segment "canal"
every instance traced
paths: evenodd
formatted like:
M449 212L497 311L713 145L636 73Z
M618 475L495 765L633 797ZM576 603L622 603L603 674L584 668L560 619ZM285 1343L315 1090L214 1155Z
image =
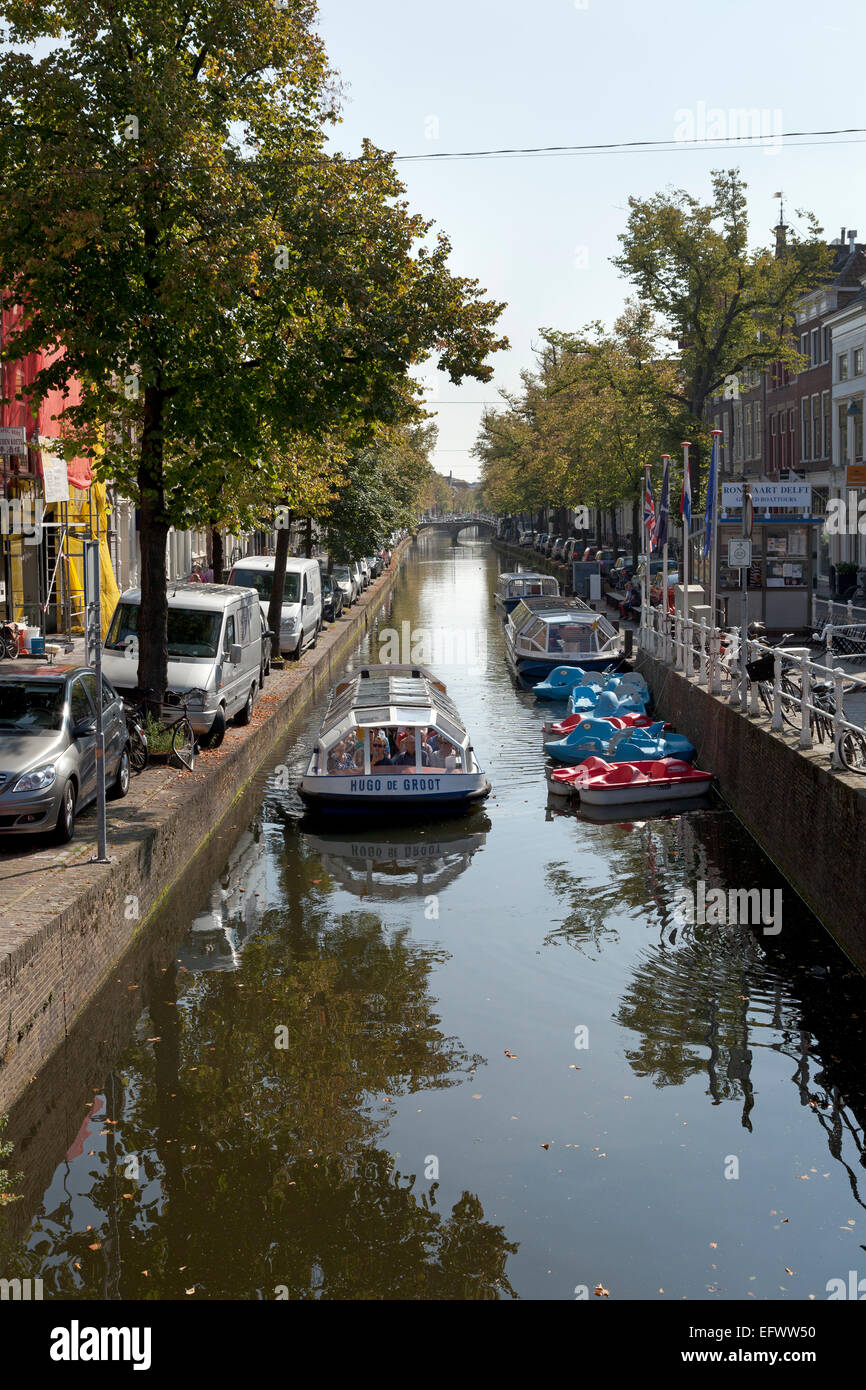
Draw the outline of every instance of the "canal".
M407 635L427 648L466 722L495 789L484 810L458 822L341 834L308 825L292 788L323 713L318 706L243 804L241 820L190 876L8 1119L10 1187L23 1197L0 1211L0 1258L5 1272L42 1277L47 1298L591 1299L599 1285L614 1299L826 1300L829 1282L866 1268L863 1123L864 982L723 804L662 819L594 824L546 797L540 723L552 713L511 681L492 595L499 562L490 545L430 535L418 542L358 661ZM686 895L757 887L781 893L773 925L690 923Z

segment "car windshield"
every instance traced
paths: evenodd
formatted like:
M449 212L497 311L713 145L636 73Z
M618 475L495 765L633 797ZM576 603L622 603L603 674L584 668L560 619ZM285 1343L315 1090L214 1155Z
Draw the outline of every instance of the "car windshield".
M349 567L345 566L335 566L333 570L333 575L336 580L348 580L350 577Z
M62 682L11 680L2 680L0 684L0 732L13 729L17 732L58 730L62 727L64 704L64 686Z
M167 634L167 647L169 660L216 659L223 615L204 610L169 607L168 611ZM137 651L140 608L138 604L120 604L115 612L105 644L110 650Z
M270 599L273 579L273 571L267 570L237 568L232 571L232 585L254 588L261 599ZM297 603L299 598L300 576L293 572L287 572L285 576L283 598L283 603Z

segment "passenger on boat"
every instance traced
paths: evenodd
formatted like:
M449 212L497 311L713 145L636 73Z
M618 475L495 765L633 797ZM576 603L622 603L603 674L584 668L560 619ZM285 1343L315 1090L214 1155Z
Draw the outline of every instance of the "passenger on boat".
M423 760L425 766L440 768L446 771L455 771L458 764L458 758L455 748L448 740L440 736L437 750L430 750L429 756L425 756Z
M345 740L340 740L332 749L328 758L328 773L354 772L356 768L355 758L352 752L348 749Z
M384 730L378 730L371 736L370 749L370 755L371 768L383 764L390 764L390 749L388 739Z
M397 766L415 766L414 731L404 731L396 733L396 742L397 752L392 756L384 760L388 765Z

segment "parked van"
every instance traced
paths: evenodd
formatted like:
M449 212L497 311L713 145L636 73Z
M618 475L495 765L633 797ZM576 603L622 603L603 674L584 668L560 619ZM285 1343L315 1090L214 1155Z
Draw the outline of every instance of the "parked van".
M263 623L256 590L196 582L180 582L168 585L168 690L184 694L192 690L203 690L205 695L189 703L189 719L202 747L216 746L221 742L228 718L242 725L250 723L264 660ZM141 591L133 588L120 596L105 639L102 664L104 673L122 695L138 687L138 633ZM177 714L177 705L168 703L163 710L166 719Z
M286 563L286 570L280 628L280 652L297 660L306 646L315 647L323 619L320 565L316 559L289 558ZM229 576L229 584L255 588L258 594L265 624L272 591L275 556L250 556L237 562Z

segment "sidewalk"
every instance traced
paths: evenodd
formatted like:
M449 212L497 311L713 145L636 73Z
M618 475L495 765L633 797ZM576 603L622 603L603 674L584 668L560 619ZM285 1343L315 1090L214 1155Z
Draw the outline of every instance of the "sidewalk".
M232 834L231 810L259 769L272 759L295 719L308 704L331 685L390 593L411 540L395 550L390 569L368 589L352 612L321 633L316 649L269 676L248 727L229 726L221 748L200 752L194 772L155 765L133 779L126 799L108 803L108 865L94 863L96 820L91 807L77 819L73 841L63 846L17 842L0 844L0 1114L6 1108L54 1048L146 922L154 915L167 892L223 822Z

